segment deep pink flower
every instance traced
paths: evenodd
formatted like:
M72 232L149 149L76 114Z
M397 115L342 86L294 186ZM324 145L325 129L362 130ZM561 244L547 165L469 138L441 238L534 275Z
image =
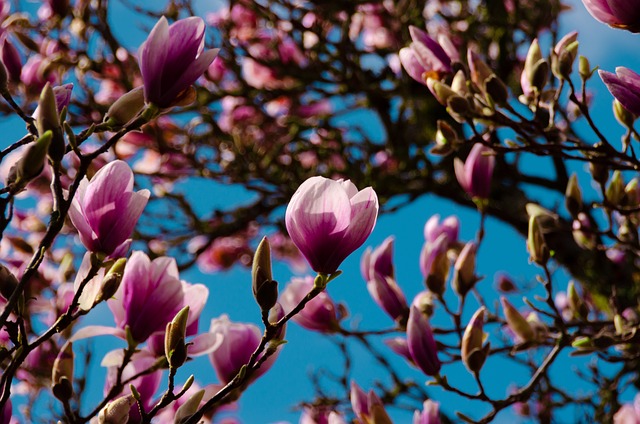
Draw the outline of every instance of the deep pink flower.
M640 75L629 69L624 67L616 67L615 74L603 70L599 70L599 75L615 99L617 99L623 107L636 116L640 116Z
M114 298L108 302L118 327L123 329L128 326L134 339L139 342L144 342L152 333L164 331L167 323L171 321L184 304L184 295L183 286L180 280L177 265L174 258L166 257L159 257L151 261L146 254L140 251L135 251L127 262L120 287Z
M204 37L205 25L203 20L198 17L185 18L170 25L163 16L154 27L148 37L139 49L139 62L144 85L145 100L162 108L170 107L183 96L190 87L207 69L217 55L217 49L204 51Z
M424 234L426 242L431 243L435 242L441 234L445 234L447 237L447 241L449 244L457 242L458 237L460 223L459 220L456 216L449 216L440 222L440 215L435 213L426 223L424 229Z
M49 72L45 73L48 67L48 62L40 55L37 54L30 57L21 69L20 81L27 87L29 91L38 92L44 87L47 82L53 84L56 78L53 72Z
M351 385L350 398L353 411L356 416L356 422L358 423L391 422L381 400L372 389L367 394L352 380Z
M8 37L3 37L0 47L2 61L6 68L8 72L9 76L12 81L19 81L20 79L22 67L22 60L20 55L18 51L14 45L9 41Z
M411 306L407 328L407 338L408 348L414 363L420 369L427 375L434 376L439 373L441 365L437 353L437 346L435 342L431 328L427 320L415 306Z
M413 424L440 424L441 422L439 415L439 403L435 402L431 400L426 400L423 404L423 411L415 411L413 419Z
M465 192L473 198L484 199L488 199L493 171L495 164L495 158L493 154L493 150L477 142L473 147L467 159L464 163L457 157L454 162L455 175Z
M261 337L261 333L259 329L256 325L244 323L235 323L230 321L227 315L223 315L218 318L212 319L211 324L210 333L221 335L222 343L209 356L217 376L222 384L226 384L231 381L244 365L248 363L251 356L260 343ZM272 365L276 358L277 353L268 358L252 376L252 379L256 379L267 371Z
M425 85L428 77L440 79L440 76L452 72L451 64L452 59L440 43L431 37L425 32L414 26L409 27L412 40L413 41L409 47L402 48L399 52L400 61L407 72L413 79ZM450 42L447 38L444 42L449 50L452 51Z
M378 212L378 200L375 191L369 187L359 191L352 182L340 180L336 181L318 176L307 179L296 191L287 207L285 219L287 230L292 240L306 258L316 272L327 274L334 273L347 256L360 247L371 233L375 225Z
M395 279L392 254L394 237L388 237L382 244L373 251L369 248L364 252L361 262L361 271L364 278L367 283L367 289L374 300L392 319L396 320L402 317L406 317L408 310L406 299Z
M640 8L635 0L582 0L586 8L593 17L599 21L614 27L622 29L626 29L632 32L640 32Z
M335 331L338 324L335 304L326 292L322 292L305 305L304 309L292 318L298 324L310 330L328 333ZM282 293L280 297L280 303L286 314L293 310L313 287L314 283L314 278L309 276L305 278L293 278Z
M614 424L636 424L640 423L640 395L636 395L633 404L629 403L623 404L620 408L615 414L613 418L614 420Z
M89 182L85 177L81 182L69 209L69 217L78 231L82 243L90 252L99 252L109 256L122 256L128 247L130 236L147 203L150 194L148 190L133 191L134 176L132 171L125 162L118 160L106 165L99 170Z

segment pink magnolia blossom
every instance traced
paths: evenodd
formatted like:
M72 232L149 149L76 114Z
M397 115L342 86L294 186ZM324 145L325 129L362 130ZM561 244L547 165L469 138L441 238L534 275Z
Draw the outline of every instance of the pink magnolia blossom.
M361 424L384 422L392 422L385 410L381 400L372 389L367 394L352 380L351 385L350 398L353 411L356 416L356 423Z
M180 20L170 26L163 16L154 27L146 40L139 49L140 67L144 83L144 90L145 100L162 108L170 107L181 100L186 94L191 85L204 73L217 55L217 50L204 50L204 37L205 25L203 20L198 17L192 17Z
M326 292L322 292L305 305L304 309L297 314L292 318L295 322L307 329L327 333L333 332L337 328L338 323L335 304ZM314 285L314 281L313 277L309 276L304 278L293 278L282 293L280 297L280 303L286 314L293 310L312 289Z
M627 403L621 406L619 410L615 414L613 418L614 424L640 424L640 395L636 395L635 399L633 403Z
M127 262L120 286L114 297L108 304L119 328L129 327L133 339L139 342L147 340L152 333L164 331L166 326L183 306L185 294L179 276L177 265L173 258L165 257L160 257L151 261L145 253L136 250Z
M388 237L381 245L374 250L368 248L362 256L361 265L361 271L364 278L367 283L367 289L374 300L392 319L397 320L406 316L408 312L408 308L405 296L395 280L395 276L393 264L393 237Z
M36 55L30 57L22 68L21 72L20 79L30 92L39 92L45 85L48 82L52 84L55 82L55 75L51 72L44 73L48 64L44 57L36 54Z
M640 75L629 69L624 67L616 67L615 74L603 70L599 70L599 75L611 93L622 105L625 109L637 116L640 116Z
M4 36L0 44L0 56L4 65L7 69L9 77L13 81L19 81L20 79L22 68L22 60L20 54L14 45L9 41L8 37Z
M431 400L426 400L423 404L423 411L415 411L413 419L413 424L440 424L441 422L439 415L439 403Z
M640 32L640 9L634 0L582 0L589 13L597 20L616 28L626 29L632 32Z
M216 349L209 354L209 358L219 379L222 384L226 384L230 382L240 370L242 366L248 363L251 356L260 343L261 337L261 333L258 327L252 324L231 322L226 314L211 320L210 333L220 335L222 341ZM260 367L250 378L256 379L267 371L275 361L277 353L272 355L263 362Z
M437 79L441 76L452 72L452 58L448 52L444 49L442 43L453 55L454 49L449 39L443 38L437 41L431 37L425 32L414 26L410 26L409 30L413 41L409 47L402 48L399 52L399 58L404 68L411 77L422 84L426 85L426 81L429 77ZM458 59L457 55L453 58Z
M407 328L407 338L408 348L415 365L427 375L434 376L438 374L440 370L441 364L437 355L437 346L435 342L431 328L427 320L415 306L411 306Z
M130 242L129 238L147 203L150 194L148 190L133 191L134 176L130 168L125 162L118 160L108 164L100 169L89 182L85 177L81 182L69 209L69 217L78 231L82 244L91 252L102 253L108 256L122 256L128 248Z
M369 187L359 191L352 182L340 180L336 181L318 176L307 179L298 189L287 207L285 219L287 230L292 240L306 258L316 272L330 274L334 273L346 257L362 245L375 226L378 212L378 200L375 191Z
M454 159L454 166L456 177L458 181L467 194L473 198L488 199L493 171L495 164L495 157L492 149L477 142L473 147L467 159L464 163L458 158Z

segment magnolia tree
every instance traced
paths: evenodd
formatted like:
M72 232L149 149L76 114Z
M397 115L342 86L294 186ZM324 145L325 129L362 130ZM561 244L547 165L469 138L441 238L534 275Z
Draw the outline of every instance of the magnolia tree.
M639 386L639 257L640 193L634 121L640 114L640 76L630 69L598 70L579 51L579 33L558 30L558 17L567 7L557 0L467 2L398 0L309 2L296 0L233 1L218 10L201 10L189 1L127 4L149 35L139 48L125 49L127 35L113 30L113 5L107 1L47 0L38 7L0 0L0 91L5 125L22 136L5 139L0 156L0 261L0 401L0 422L196 423L217 421L286 350L288 321L339 343L345 358L337 390L318 390L314 398L289 400L302 408L301 423L390 423L397 407L414 411L414 423L489 422L509 411L543 422L556 421L558 411L572 405L587 422L637 423L640 407L622 404L619 387ZM413 300L395 276L393 235L361 255L361 273L372 299L390 318L383 328L350 319L346 304L336 305L325 289L341 283L342 262L367 241L381 213L404 207L429 192L478 211L477 237L463 241L457 216L425 218L423 251L401 253L418 257L424 285ZM476 270L476 258L490 236L484 218L493 216L522 233L537 282L520 286L504 274L497 283L501 293L488 299L478 287L487 284ZM211 276L236 266L251 268L249 285L256 302L254 323L236 323L223 314L203 330L198 325L210 291L206 285L181 281L181 273L194 266ZM243 187L252 201L202 214L190 194L195 179ZM640 31L640 8L632 0L582 0L593 19L623 31ZM615 98L612 112L625 133L619 143L614 137L620 127L599 128L591 117L592 102L611 102L611 97L592 98L588 86L600 78ZM488 359L495 363L515 362L529 374L525 383L486 390L493 377L482 369ZM370 387L351 379L349 345L358 344L383 372ZM599 359L572 365L591 390L576 394L551 367L566 353ZM93 362L107 368L102 399L88 398L86 370ZM120 347L98 357L87 352L88 341L100 336L123 339ZM180 367L205 354L213 367L187 378L178 377ZM447 372L458 363L464 364L474 384L470 386ZM542 176L524 172L534 156L549 162ZM274 262L287 262L300 276L276 275ZM87 325L85 315L108 310L108 320ZM484 405L473 415L459 406L469 400ZM438 394L446 393L457 402L439 407ZM404 370L390 364L403 357ZM505 264L489 263L499 272Z

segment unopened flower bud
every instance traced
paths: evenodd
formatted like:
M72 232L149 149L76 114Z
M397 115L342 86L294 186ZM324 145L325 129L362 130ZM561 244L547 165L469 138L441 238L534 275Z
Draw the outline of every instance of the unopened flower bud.
M49 83L47 83L41 93L38 105L38 112L36 122L36 127L41 135L50 130L52 133L52 137L48 152L49 156L53 162L60 162L65 152L65 146L55 94L53 89Z
M264 237L258 246L255 253L252 266L252 289L254 296L262 311L269 311L276 303L278 296L277 282L273 280L271 265L270 246L267 237Z
M485 82L485 88L486 94L491 98L492 102L498 105L504 105L507 101L509 97L508 89L506 85L499 77L494 74L489 77Z
M469 94L469 90L467 86L467 79L463 70L459 70L455 75L451 83L451 89L459 95L464 97Z
M426 278L425 283L427 288L434 293L441 296L443 294L446 287L446 283L449 273L449 260L447 256L446 250L437 253L434 258L429 272Z
M574 172L571 176L568 182L565 193L565 205L570 214L575 217L581 211L583 206L582 195L580 187L577 180L577 176Z
M633 178L625 187L625 197L626 205L632 207L637 207L640 203L640 188L638 178Z
M589 313L589 309L587 304L583 300L577 291L574 282L570 281L567 288L567 298L569 307L573 313L575 318L579 318L586 319Z
M608 181L609 175L609 171L606 165L600 163L594 162L589 162L589 170L594 180L595 181L603 186Z
M455 120L459 122L464 122L464 118L470 115L472 111L471 106L466 98L456 95L447 98L446 103L447 109L452 115Z
M590 66L589 60L585 57L581 55L580 57L579 55L579 69L578 67L580 77L585 81L589 79L590 79L593 74L593 72Z
M103 279L100 293L96 299L95 304L112 298L118 289L120 285L126 264L126 258L120 258L113 264Z
M636 118L636 116L625 108L617 99L614 99L613 104L612 102L613 112L615 117L619 123L628 128L631 128Z
M573 237L576 242L580 247L584 249L591 250L596 247L596 238L595 234L591 230L591 223L588 217L584 212L580 212L577 217L572 223Z
M55 397L64 402L69 400L73 393L74 356L71 342L67 342L57 356L53 364L51 381L52 379L52 391Z
M532 42L527 53L526 57L523 71L531 78L533 74L534 70L534 66L541 60L543 60L542 52L541 51L537 38L532 41Z
M613 174L610 182L606 189L605 194L607 202L614 206L619 206L624 198L625 192L625 184L621 172L617 169Z
M205 393L204 388L194 394L181 405L178 409L175 414L174 423L179 424L183 423L190 417L197 412L199 406L203 398Z
M129 412L131 408L136 402L132 394L119 398L107 404L100 412L98 416L98 420L100 424L126 424L129 420Z
M509 303L505 297L501 297L500 299L507 324L512 331L524 342L530 341L534 339L535 335L534 331L528 321Z
M537 216L531 216L529 222L529 226L527 243L527 247L532 261L542 266L546 264L549 258L550 254L542 233Z
M435 305L435 300L434 292L428 290L419 292L414 299L411 306L415 306L424 316L428 318L432 316L434 311Z
M457 149L461 142L461 141L457 133L446 121L438 120L437 123L437 131L435 139L436 146L429 151L433 154L446 155Z
M472 289L478 279L475 274L477 245L473 242L468 242L459 254L454 266L454 277L452 282L452 286L455 292L462 296L463 296L471 289Z
M461 357L463 362L469 371L473 373L478 373L482 367L489 353L490 343L488 343L483 347L484 340L487 338L483 330L485 308L481 306L475 313L469 322L465 330L461 343Z
M53 136L51 131L47 131L34 143L28 146L24 154L10 170L8 180L11 185L11 192L15 194L23 190L29 182L38 176L43 170L50 144L52 140Z
M165 335L165 354L170 367L173 368L178 368L186 362L187 358L187 347L185 343L187 322L188 322L189 310L189 306L185 306L175 316L172 321L167 324Z
M124 125L126 124L138 115L145 105L143 86L139 86L124 94L113 103L105 116L104 121L112 125Z
M439 103L443 105L447 105L447 101L450 97L455 96L460 96L448 86L433 78L428 78L427 85L431 92L435 96Z
M565 47L555 57L555 65L553 71L555 76L560 79L569 79L573 69L573 64L577 56L579 41L573 41Z
M20 77L22 69L22 63L18 51L12 43L11 43L7 37L5 37L2 42L1 47L1 56L2 62L5 66L10 80L15 82L20 81Z
M546 60L542 59L536 63L533 67L533 71L530 75L530 83L532 87L538 90L541 93L548 80L550 64Z
M472 80L480 90L485 90L485 83L494 73L491 69L476 53L471 50L467 50L467 55L468 63L470 71L470 75Z

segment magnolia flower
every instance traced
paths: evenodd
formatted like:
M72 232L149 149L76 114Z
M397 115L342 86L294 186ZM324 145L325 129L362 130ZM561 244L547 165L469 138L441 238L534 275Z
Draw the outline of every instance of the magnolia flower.
M100 169L89 182L85 177L81 182L69 208L69 218L78 231L81 242L89 251L103 254L114 257L121 256L126 252L130 243L129 238L148 201L150 194L148 190L133 191L134 176L132 171L125 162L118 160L108 164Z
M393 252L393 237L388 237L382 244L374 250L368 248L362 256L361 265L361 271L364 278L367 283L367 289L374 300L392 319L396 320L404 316L408 313L408 308L405 296L396 281L394 272L392 252Z
M154 104L162 108L170 107L190 97L189 88L207 69L217 55L218 49L204 51L204 21L198 17L192 17L180 20L170 26L163 16L154 27L148 37L139 49L139 62L144 84L144 93L146 102Z
M426 400L423 404L423 411L415 411L413 419L413 424L440 424L441 422L439 414L439 403L431 400Z
M346 257L362 245L374 228L378 212L378 198L371 186L359 191L351 181L333 180L318 176L310 178L303 183L294 194L287 208L285 219L287 230L293 242L299 249L316 272L326 274L334 273Z
M107 301L119 328L129 327L133 339L139 342L147 340L152 333L164 331L166 326L184 305L184 295L183 286L180 280L177 265L174 258L166 257L159 257L151 261L147 255L140 251L134 251L127 263L120 287L114 299Z
M425 32L414 26L409 27L412 40L413 41L409 47L402 48L399 52L400 61L407 72L413 79L425 85L428 77L432 77L438 79L441 75L451 73L452 69L451 64L453 59L458 59L455 49L450 41L445 37L441 37L437 41L431 37Z
M477 142L473 147L467 159L464 163L458 158L455 159L454 164L455 174L458 181L467 194L473 198L488 199L493 171L495 164L495 158L493 155L493 150Z
M415 306L411 306L407 328L407 346L413 360L413 363L427 375L434 376L439 373L441 365L437 355L437 346L430 326L427 320Z
M212 319L211 324L210 333L216 334L221 336L222 342L209 356L217 376L222 384L227 384L233 379L243 366L248 363L252 354L259 345L262 336L260 330L256 325L243 323L235 323L230 321L227 315L223 315L218 318ZM254 379L265 373L272 365L278 353L276 353L267 358L253 374L251 379Z
M372 389L367 394L352 380L351 385L350 398L353 411L356 416L356 423L363 424L369 423L390 424L393 423L384 408L384 405L379 397L378 397Z
M632 32L640 32L640 10L636 1L632 0L582 0L586 8L593 17L599 21L614 27L628 30Z
M599 71L599 75L611 93L620 103L628 111L640 117L640 75L629 69L624 67L617 67L613 73L602 70Z
M338 323L335 304L326 292L321 292L313 299L305 305L304 309L297 314L293 316L292 320L307 329L327 333L333 332L338 327ZM280 303L286 314L292 311L313 288L314 284L314 278L309 276L305 278L293 278L282 293L280 297Z

